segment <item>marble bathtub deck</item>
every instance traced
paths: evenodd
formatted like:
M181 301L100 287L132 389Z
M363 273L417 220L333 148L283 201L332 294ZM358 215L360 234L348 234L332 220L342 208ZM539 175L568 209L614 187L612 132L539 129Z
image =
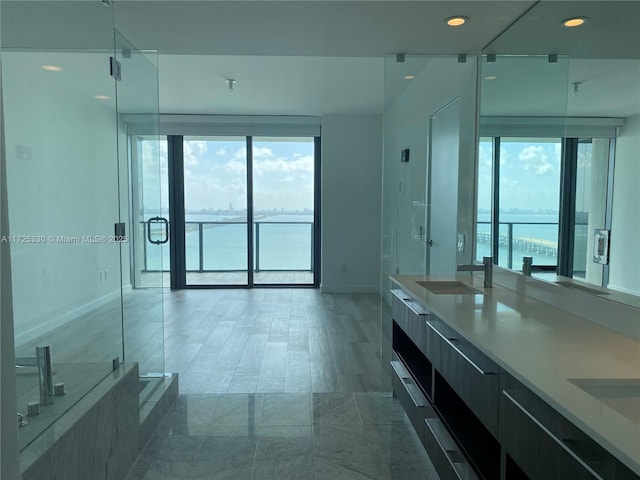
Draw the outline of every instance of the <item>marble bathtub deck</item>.
M141 454L126 480L231 479L235 480L280 479L350 480L369 479L438 479L434 469L399 403L389 392L357 392L353 393L294 393L181 395Z

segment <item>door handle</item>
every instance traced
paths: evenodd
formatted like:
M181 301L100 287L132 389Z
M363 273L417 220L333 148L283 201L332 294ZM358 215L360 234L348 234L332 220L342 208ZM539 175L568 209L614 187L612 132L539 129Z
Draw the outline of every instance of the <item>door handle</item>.
M166 243L169 241L169 223L167 219L163 217L156 216L151 218L147 221L147 236L149 243L158 245ZM163 226L164 238L155 241L152 237L152 224L161 224L165 226Z
M429 239L431 240L429 240L425 242L422 242L429 246L432 247L434 243L433 240Z

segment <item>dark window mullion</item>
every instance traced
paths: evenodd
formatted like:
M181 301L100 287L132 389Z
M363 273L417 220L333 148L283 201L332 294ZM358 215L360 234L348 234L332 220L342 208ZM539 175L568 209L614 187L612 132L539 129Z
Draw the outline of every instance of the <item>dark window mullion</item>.
M246 180L247 184L247 266L247 284L250 289L254 286L254 251L253 230L254 226L253 183L253 136L246 136L246 166L247 176Z
M320 175L321 169L321 137L314 137L314 217L313 242L313 264L312 266L314 275L313 284L316 288L320 286L321 274L320 264L321 258L320 229L321 187L321 179Z
M562 143L561 172L560 183L560 208L558 242L558 267L557 274L568 277L572 277L573 273L573 268L575 224L577 161L578 138L563 138Z
M171 135L167 137L168 147L169 182L169 201L170 223L169 233L170 239L170 289L183 289L186 285L185 221L184 198L184 179L183 136L175 136Z
M500 216L499 212L500 204L500 147L501 137L493 137L492 154L492 183L491 236L493 261L495 265L499 264L499 226Z

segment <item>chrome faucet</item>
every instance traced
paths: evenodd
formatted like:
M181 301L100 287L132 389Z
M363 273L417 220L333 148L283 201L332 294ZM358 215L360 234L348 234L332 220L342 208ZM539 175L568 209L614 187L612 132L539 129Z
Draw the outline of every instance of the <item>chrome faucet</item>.
M54 403L53 379L53 375L51 357L51 345L40 347L36 346L36 357L15 357L15 366L19 367L38 366L40 397L40 405L48 405Z
M18 421L18 427L21 428L22 428L28 425L29 422L26 420L25 419L23 414L19 412L17 413Z
M523 256L523 266L522 273L527 276L531 276L532 274L532 265L533 257L531 256Z
M467 271L471 272L476 271L484 271L484 288L492 288L493 266L493 257L489 256L485 256L483 259L482 264L458 265L456 271Z

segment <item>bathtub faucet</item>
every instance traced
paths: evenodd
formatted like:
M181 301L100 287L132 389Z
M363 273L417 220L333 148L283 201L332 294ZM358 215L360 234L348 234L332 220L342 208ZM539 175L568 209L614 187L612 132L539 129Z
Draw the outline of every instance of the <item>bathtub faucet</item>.
M39 379L40 401L40 405L49 405L54 403L53 376L51 357L51 345L40 347L36 346L36 357L16 357L15 362L15 367L20 367L37 366Z

